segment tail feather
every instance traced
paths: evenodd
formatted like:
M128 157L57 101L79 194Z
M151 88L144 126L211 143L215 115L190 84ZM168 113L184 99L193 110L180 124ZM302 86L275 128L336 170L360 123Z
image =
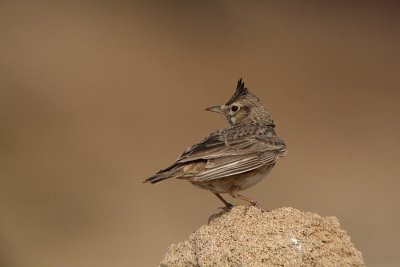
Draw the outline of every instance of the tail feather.
M170 179L171 179L176 177L172 175L175 173L172 171L168 171L164 172L160 172L148 178L143 182L145 183L149 183L153 184L157 183Z

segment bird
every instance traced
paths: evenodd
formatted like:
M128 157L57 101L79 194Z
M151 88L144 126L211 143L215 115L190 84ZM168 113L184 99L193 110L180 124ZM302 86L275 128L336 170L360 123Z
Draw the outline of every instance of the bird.
M195 186L210 191L222 201L224 205L223 209L229 210L234 206L220 195L227 194L244 201L249 205L259 207L258 202L252 198L238 193L260 182L271 170L275 165L278 159L286 155L287 151L286 144L275 132L275 124L271 117L270 112L260 103L260 99L246 87L241 77L237 83L236 90L230 99L224 105L212 106L205 110L218 113L224 115L231 126L213 132L201 141L187 148L172 165L162 169L152 176L146 179L144 183L156 184L168 180L176 179L187 180Z

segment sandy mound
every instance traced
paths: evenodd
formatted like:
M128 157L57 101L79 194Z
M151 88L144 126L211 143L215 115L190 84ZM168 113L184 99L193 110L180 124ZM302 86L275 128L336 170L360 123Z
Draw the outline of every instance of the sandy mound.
M291 208L282 208L269 212L265 212L253 207L246 209L242 206L236 206L229 212L222 212L211 216L208 225L203 225L191 235L188 240L170 246L166 255L160 266L289 266L365 266L360 252L356 250L345 231L341 229L337 218L333 217L323 218L315 213L304 212Z

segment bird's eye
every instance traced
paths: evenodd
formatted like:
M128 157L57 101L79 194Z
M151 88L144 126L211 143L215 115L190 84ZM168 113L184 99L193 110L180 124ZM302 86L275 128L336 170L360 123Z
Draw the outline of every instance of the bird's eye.
M239 107L235 105L231 107L231 111L234 112L238 111L239 109Z

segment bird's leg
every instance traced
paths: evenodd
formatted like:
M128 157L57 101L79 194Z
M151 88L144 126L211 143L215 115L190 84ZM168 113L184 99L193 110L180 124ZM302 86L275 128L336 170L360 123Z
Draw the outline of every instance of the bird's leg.
M251 205L257 208L261 209L256 200L242 195L236 194L238 195L232 197L236 197L242 200L246 201Z
M239 187L233 187L230 193L233 198L238 198L247 202L253 206L260 208L259 207L257 201L251 198L241 195L238 193L240 189Z
M234 205L228 202L218 193L213 192L225 205L227 207L222 207L222 209L229 211L233 206Z

